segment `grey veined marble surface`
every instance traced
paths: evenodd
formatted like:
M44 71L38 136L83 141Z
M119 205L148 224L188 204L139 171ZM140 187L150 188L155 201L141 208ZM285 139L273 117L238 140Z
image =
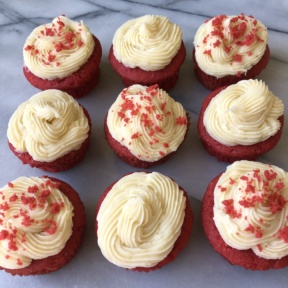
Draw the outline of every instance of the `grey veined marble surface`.
M198 27L207 19L220 14L235 15L242 13L254 16L267 26L269 31L269 45L271 52L271 59L267 67L258 78L263 80L275 94L283 100L285 107L285 116L288 120L288 0L265 1L267 0L219 0L172 1L166 0L132 1L55 0L50 1L28 0L1 0L0 5L0 92L1 99L0 112L0 187L20 176L39 176L47 174L67 182L78 191L84 203L87 214L86 221L87 227L83 244L77 255L68 265L57 272L41 276L21 277L9 275L0 270L0 288L20 287L159 287L287 287L287 269L262 272L247 271L240 267L231 266L212 249L204 235L200 220L200 207L202 197L208 183L227 167L227 163L220 163L204 151L198 138L196 126L202 101L209 92L195 78L192 65L193 38ZM167 162L150 170L157 171L171 177L188 192L195 215L195 223L189 243L185 249L174 262L157 271L148 273L140 273L128 271L110 264L101 254L94 231L95 207L97 200L107 186L127 173L140 170L129 166L116 157L104 139L103 125L104 115L118 94L124 87L119 78L111 68L107 56L115 30L126 21L147 14L155 14L167 16L182 28L184 42L187 52L186 60L180 71L179 79L175 87L169 92L171 96L182 104L191 116L191 126L186 141L176 155ZM17 106L39 91L27 82L22 72L23 61L22 50L26 38L36 26L47 23L60 14L64 14L75 21L83 20L100 40L103 50L101 65L101 76L98 86L84 98L78 101L89 110L93 125L91 145L85 159L73 169L55 174L48 173L22 165L8 148L6 133L9 119ZM288 171L288 126L286 122L281 140L275 149L259 158L259 161L276 165Z

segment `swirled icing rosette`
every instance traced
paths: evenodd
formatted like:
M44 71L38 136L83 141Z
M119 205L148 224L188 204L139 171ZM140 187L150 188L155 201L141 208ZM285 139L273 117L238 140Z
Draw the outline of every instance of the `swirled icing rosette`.
M73 206L65 195L58 189L59 183L46 178L30 177L20 177L9 183L1 189L0 206L0 267L7 269L16 269L28 267L32 260L44 259L50 256L58 254L64 247L72 233L73 221L72 223L73 211Z
M276 134L281 125L279 118L284 112L284 106L281 100L270 91L263 81L259 80L243 80L223 90L212 99L205 111L203 121L206 129L210 136L219 142L227 146L242 145L251 145L263 141Z
M257 162L247 161L239 161L227 167L226 171L222 174L217 183L214 190L214 218L215 224L223 240L231 247L240 250L252 249L257 256L267 259L280 259L288 255L288 178L287 172L278 167Z
M66 77L78 70L81 66L87 62L94 49L94 43L93 36L87 26L82 22L76 22L64 16L59 16L50 23L36 27L28 37L24 45L23 51L24 63L33 74L43 79L53 80L58 78L61 79Z
M207 21L199 27L194 37L195 55L196 60L201 70L210 75L220 78L229 75L240 75L247 72L252 67L260 61L266 50L268 39L268 34L267 29L262 23L251 16L246 16L243 14L235 16L219 15Z
M36 94L19 106L9 120L7 134L9 142L14 146L16 150L22 153L28 152L36 161L41 161L50 162L64 155L73 150L77 150L88 136L88 133L90 129L87 117L85 115L83 109L74 98L64 92L55 89L51 89Z
M112 137L128 149L136 157L141 160L148 162L154 162L175 151L183 141L188 128L188 121L185 110L180 103L175 101L163 90L156 85L150 87L139 85L132 85L121 92L108 111L107 124Z
M97 216L98 227L97 232L99 246L104 256L111 262L118 266L131 269L137 267L153 267L167 256L173 248L175 242L180 234L185 215L186 199L183 194L183 192L175 182L168 177L156 172L149 173L141 172L136 172L123 177L115 183L102 202L99 210Z
M113 40L113 48L114 54L118 61L125 65L127 67L133 68L138 67L147 71L153 71L160 70L169 64L180 48L182 40L182 32L178 25L171 23L167 17L155 15L146 15L141 17L129 20L116 30Z

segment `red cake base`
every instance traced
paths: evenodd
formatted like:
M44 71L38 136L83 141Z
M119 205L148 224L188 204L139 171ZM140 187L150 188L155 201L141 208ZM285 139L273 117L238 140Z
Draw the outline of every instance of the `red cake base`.
M160 70L156 71L147 71L143 70L138 67L134 68L130 68L125 66L116 59L113 52L113 45L111 46L109 54L109 60L113 68L120 76L125 86L128 87L134 84L140 84L146 86L151 86L157 83L159 87L164 90L167 91L174 87L177 81L180 68L185 59L186 55L186 50L183 41L182 42L181 47L170 63L164 68Z
M232 84L234 84L242 80L253 79L257 77L267 65L270 59L270 51L268 45L267 46L264 54L258 63L256 64L249 70L245 73L243 73L239 76L233 75L226 76L221 78L217 78L213 76L207 74L203 71L199 67L195 57L195 49L193 50L193 54L194 68L195 74L199 81L207 88L211 90L214 90L224 86L228 86Z
M233 265L238 265L251 270L258 270L279 269L288 266L288 256L275 260L261 258L256 255L251 249L245 250L238 250L231 247L226 244L220 235L216 226L213 219L214 215L213 209L214 203L214 189L221 175L221 174L214 178L209 184L202 200L202 208L201 212L202 222L204 229L206 235L209 241L215 250Z
M278 132L274 135L263 141L249 146L243 145L227 146L220 143L211 137L208 133L204 125L203 120L205 111L213 97L214 97L227 87L222 87L212 92L204 99L198 120L198 133L202 141L203 146L207 151L211 155L215 157L220 161L227 162L231 163L238 160L255 160L261 155L271 150L276 146L279 141L281 137L284 124L284 114L279 119L281 126Z
M0 269L5 271L13 275L25 276L32 275L46 274L57 270L66 265L74 256L78 250L82 242L85 228L85 209L83 204L77 192L68 184L58 179L45 176L47 178L60 183L59 190L66 195L72 204L74 208L73 224L73 228L72 233L70 237L62 251L55 255L48 257L44 259L36 260L32 260L31 264L27 267L20 269L5 269L0 266Z
M84 96L90 92L97 84L99 79L100 72L99 67L101 59L102 53L102 48L100 42L94 35L93 37L95 45L94 49L90 57L86 63L77 71L70 75L62 79L58 79L50 80L40 78L33 74L27 67L23 67L23 72L28 81L35 87L41 90L53 89L57 89L65 92L69 94L75 98L79 98Z
M129 270L141 272L147 272L156 270L162 268L162 266L166 265L175 260L177 256L184 248L188 242L192 229L194 218L193 212L192 212L190 204L187 193L181 186L178 187L182 190L186 199L185 215L183 223L181 229L181 233L175 243L173 248L166 258L161 261L156 265L152 267L138 267L131 269L126 269ZM97 215L102 203L109 192L117 181L116 181L107 188L101 196L98 201L96 209L96 218L97 220ZM95 231L97 236L98 223L96 219L95 226ZM150 172L145 172L148 173Z

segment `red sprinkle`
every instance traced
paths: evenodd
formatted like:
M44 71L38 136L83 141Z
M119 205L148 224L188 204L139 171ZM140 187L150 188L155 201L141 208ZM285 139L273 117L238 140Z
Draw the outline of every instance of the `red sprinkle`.
M283 228L279 230L279 233L278 238L284 240L285 243L288 243L288 226L287 226L283 227Z
M44 222L50 225L46 227L43 231L44 232L46 232L51 235L55 233L57 229L57 225L55 221L54 220L48 220L50 219L44 220Z

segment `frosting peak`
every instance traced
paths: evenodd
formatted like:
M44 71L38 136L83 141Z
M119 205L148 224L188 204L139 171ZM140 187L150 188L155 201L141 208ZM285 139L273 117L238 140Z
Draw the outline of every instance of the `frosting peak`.
M138 67L147 71L153 71L160 70L169 64L180 48L182 40L182 33L179 26L170 22L168 18L163 16L150 15L146 15L141 17L130 20L123 24L116 32L113 39L113 51L116 59L127 67L133 68Z

